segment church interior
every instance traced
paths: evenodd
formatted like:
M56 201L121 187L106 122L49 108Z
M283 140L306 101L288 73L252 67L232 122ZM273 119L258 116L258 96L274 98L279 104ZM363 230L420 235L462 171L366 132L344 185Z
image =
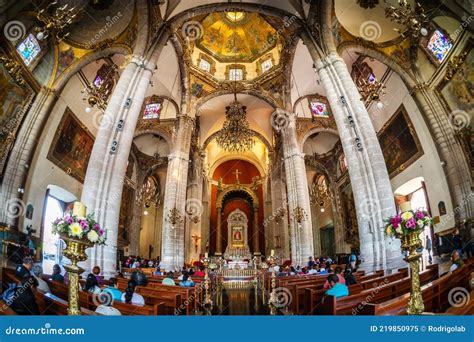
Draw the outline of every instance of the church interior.
M245 1L181 0L16 0L0 1L0 218L2 305L0 314L119 315L338 315L473 314L474 158L473 120L474 100L473 7L469 2L414 0L255 0ZM10 283L27 289L30 296L10 291Z

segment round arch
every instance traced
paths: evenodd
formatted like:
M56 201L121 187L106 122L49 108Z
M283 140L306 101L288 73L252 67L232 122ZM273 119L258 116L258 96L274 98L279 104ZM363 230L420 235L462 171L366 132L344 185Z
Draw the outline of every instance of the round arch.
M218 194L216 201L216 208L222 208L224 203L225 198L232 193L237 192L244 193L250 197L251 198L255 208L259 208L259 201L257 196L251 188L244 185L238 184L236 184L232 186L225 189Z

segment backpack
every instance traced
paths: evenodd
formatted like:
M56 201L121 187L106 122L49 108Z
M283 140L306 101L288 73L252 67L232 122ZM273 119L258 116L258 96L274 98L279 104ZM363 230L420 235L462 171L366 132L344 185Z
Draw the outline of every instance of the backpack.
M14 283L10 283L5 291L2 293L1 298L7 305L11 305L15 299L16 294L18 287L18 285Z

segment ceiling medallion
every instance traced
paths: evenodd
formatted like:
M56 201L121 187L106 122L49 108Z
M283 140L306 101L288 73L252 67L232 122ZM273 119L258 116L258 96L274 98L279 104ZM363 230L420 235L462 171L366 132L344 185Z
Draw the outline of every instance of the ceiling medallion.
M225 12L225 15L228 20L234 23L242 20L245 16L245 12L239 12L231 11L229 12Z
M374 8L379 4L379 0L357 0L357 2L362 8L367 9L371 8L370 9Z
M246 106L242 106L241 102L238 102L236 96L231 104L226 107L225 120L223 127L220 131L217 132L216 140L218 145L227 152L235 152L239 153L251 150L255 143L253 131L249 128L249 124L246 117Z

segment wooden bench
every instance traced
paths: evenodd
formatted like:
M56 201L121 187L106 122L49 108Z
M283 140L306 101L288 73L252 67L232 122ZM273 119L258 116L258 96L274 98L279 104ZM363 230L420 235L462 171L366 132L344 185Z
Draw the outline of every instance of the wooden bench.
M450 308L450 304L448 299L450 290L456 287L467 287L469 280L469 271L472 271L473 266L472 265L466 265L451 274L447 274L421 287L423 300L426 312L443 313L447 309L446 314L473 314L473 302L472 291L470 302L463 306L458 308ZM379 303L369 303L362 308L358 313L360 315L405 315L410 295L410 293L407 293L394 299Z
M410 291L411 285L411 280L409 276L405 278L381 285L375 288L364 290L357 294L346 296L347 297L336 298L332 296L326 296L323 302L316 306L316 307L312 312L324 315L344 315L357 314L360 309L368 303L380 303L400 296ZM438 277L438 270L434 268L420 273L420 284L426 284Z

